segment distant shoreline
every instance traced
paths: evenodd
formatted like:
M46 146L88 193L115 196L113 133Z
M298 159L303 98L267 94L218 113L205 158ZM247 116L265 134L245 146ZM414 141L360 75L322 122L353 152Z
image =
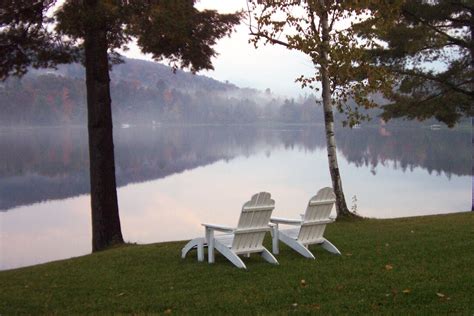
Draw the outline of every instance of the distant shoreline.
M127 127L136 128L151 128L174 127L257 127L320 127L324 127L324 123L295 123L273 122L251 123L172 123L168 122L164 123L161 122L157 124L139 124L127 123ZM17 130L40 129L87 129L86 124L82 125L80 124L64 125L40 125L0 126L0 130ZM394 123L395 124L388 124L385 126L368 122L359 126L362 128L379 128L377 127L392 128L417 129L419 128L430 129L432 124L423 124L406 126L406 125ZM465 123L463 122L452 128L450 128L445 125L441 125L440 130L471 131L472 126L470 122ZM115 122L113 126L115 130L124 129L120 126L125 123ZM350 129L350 127L345 127L339 124L337 124L336 128Z

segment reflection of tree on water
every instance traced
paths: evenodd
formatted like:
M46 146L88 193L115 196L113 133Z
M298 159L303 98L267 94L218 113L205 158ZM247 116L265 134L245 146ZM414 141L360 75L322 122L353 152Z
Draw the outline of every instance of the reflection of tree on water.
M386 130L382 127L378 129L374 128L365 128L352 131L346 129L338 131L338 147L348 161L354 163L357 167L366 166L374 170L379 164L386 166L389 162L393 162L393 168L405 171L419 167L427 170L431 175L433 171L438 174L445 173L449 178L452 174L460 176L470 174L469 165L470 167L469 133L450 130L433 131L428 129L419 128L397 129Z
M18 206L53 199L60 199L89 193L87 138L86 131L81 129L38 129L30 130L8 131L0 135L0 149L3 153L0 167L0 210L5 210ZM256 142L250 140L265 139L254 135L249 129L180 128L162 129L155 130L134 128L123 131L118 129L115 145L117 182L119 187L130 183L147 181L165 177L169 175L209 164L222 159L228 160L240 155L248 156L254 153Z
M244 126L246 127L191 127L133 128L116 131L115 143L117 180L119 186L162 178L170 175L210 164L220 160L228 161L238 156L249 156L262 152L269 158L275 148L295 149L311 152L317 149L324 150L325 146L324 134L322 127L271 128ZM89 193L87 138L86 130L81 129L34 129L30 130L5 131L0 134L0 150L2 154L0 165L0 210L6 210L18 206L54 199L61 199ZM356 130L340 129L337 135L338 146L343 156L357 167L366 166L375 172L378 164L386 165L390 160L395 167L405 170L419 167L439 173L444 172L448 175L469 175L470 167L469 134L450 130L433 131L422 129L395 129L380 131L374 128L365 128Z

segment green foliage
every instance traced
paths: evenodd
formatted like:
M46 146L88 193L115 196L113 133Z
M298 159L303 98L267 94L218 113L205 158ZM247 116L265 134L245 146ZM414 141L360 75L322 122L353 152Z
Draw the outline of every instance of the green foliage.
M311 77L301 77L297 79L304 87L318 89L317 82L321 82L321 68L327 67L330 78L333 104L348 115L348 123L352 125L368 117L359 111L359 107L369 108L380 107L384 110L381 116L386 120L399 117L422 120L434 117L438 120L452 126L464 116L471 116L474 97L474 45L473 41L474 23L474 6L471 1L459 0L414 1L396 0L387 2L381 1L326 1L315 0L302 2L250 1L250 10L257 25L251 25L254 43L261 41L285 46L290 49L301 51L310 57L315 67L315 75ZM320 17L327 13L330 19L329 45L324 46ZM382 93L389 102L385 105L379 104L372 99L373 93ZM357 102L357 107L349 107L346 102L351 99ZM328 53L327 66L323 54L326 49Z
M56 64L74 62L78 57L77 50L73 47L69 41L61 39L59 35L52 32L48 29L48 25L53 22L53 18L47 17L46 13L54 4L55 0L38 0L34 1L26 0L7 0L1 2L0 9L0 56L2 56L0 63L0 80L5 80L8 76L13 75L20 76L25 74L30 66L35 68L54 67Z
M386 69L394 81L394 89L383 91L386 97L392 102L384 107L383 117L387 119L401 117L422 120L433 117L452 126L464 116L471 117L474 100L474 6L472 1L456 0L440 0L432 1L415 0L411 1L398 1L390 6L378 5L371 18L360 25L359 35L363 37L376 37L384 44L370 51L373 56L372 64Z
M411 314L415 311L419 314L472 314L474 310L474 277L472 263L474 259L472 231L474 217L472 213L383 220L342 221L328 226L326 235L342 252L342 256L336 256L315 245L310 248L317 255L317 260L307 260L283 244L278 259L281 265L274 266L255 255L244 259L248 268L247 272L238 269L217 253L216 264L198 263L192 251L184 261L179 256L184 242L126 246L76 258L31 267L0 272L0 311L4 314L147 314L154 313L189 314L270 315L295 313L306 314ZM271 244L267 238L265 245L270 248Z
M234 25L238 23L241 17L241 13L227 14L220 14L212 10L199 11L193 7L195 1L189 0L169 1L135 1L105 0L97 1L97 7L85 6L82 2L74 0L66 1L56 12L52 13L52 7L56 4L56 0L37 0L33 2L22 0L2 1L0 15L0 55L4 56L0 65L0 80L4 80L11 75L23 76L31 65L36 68L51 67L58 64L81 60L83 40L87 30L95 30L99 24L105 26L107 37L107 46L114 63L118 61L115 50L119 48L127 49L127 44L134 38L144 53L150 53L157 60L167 60L176 68L189 68L194 72L204 69L212 69L211 59L218 54L212 47L218 39L231 33Z
M137 8L133 8L132 22L127 30L132 36L136 37L139 45L144 53L150 53L156 60L167 59L176 67L180 66L189 68L194 72L204 69L213 69L211 58L216 56L216 52L212 47L218 39L230 33L234 25L238 23L241 17L241 13L229 14L220 14L212 10L205 10L201 12L194 8L194 1L186 0L165 0L154 6L146 5L142 3L136 4Z
M317 83L322 81L322 69L326 69L329 76L332 102L340 111L347 113L347 123L351 126L368 117L358 111L358 107L352 108L347 105L348 100L352 99L356 101L358 105L367 108L372 108L378 106L371 98L371 94L390 89L392 83L391 78L386 76L386 69L369 64L369 55L365 52L369 48L374 49L380 46L375 37L367 36L362 40L356 32L360 17L372 14L367 1L312 1L280 2L274 1L250 1L249 9L251 16L251 33L254 37L250 40L256 45L261 42L285 46L289 49L299 51L307 55L313 63L315 74L309 77L302 76L296 79L304 87L319 90ZM323 16L328 16L329 22L329 34L325 35L321 26Z
M211 61L212 57L216 56L216 52L212 47L218 39L229 34L240 19L240 13L228 14L220 14L212 10L197 11L194 7L194 1L186 0L174 1L167 0L163 1L99 1L99 5L93 12L87 7L79 6L73 1L69 1L58 11L58 32L65 35L72 36L75 40L84 38L85 31L95 24L101 23L106 25L108 46L112 50L125 46L132 38L136 38L139 46L144 53L149 53L157 60L167 59L176 68L189 68L194 72L204 69L213 69Z

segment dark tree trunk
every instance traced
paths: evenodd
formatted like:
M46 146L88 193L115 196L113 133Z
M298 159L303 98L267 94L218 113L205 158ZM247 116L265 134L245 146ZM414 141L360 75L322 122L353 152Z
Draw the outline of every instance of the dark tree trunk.
M471 64L471 69L474 70L474 9L470 9L470 46Z
M470 42L471 72L472 70L474 74L474 11L472 8L470 11L471 18L470 16L471 23L470 24L470 38L471 36ZM474 116L471 116L471 150L474 152L474 134L472 133L472 129L474 125ZM474 211L474 181L473 179L472 181L472 200L471 211ZM474 165L472 161L471 162L471 177L474 179ZM473 82L472 84L471 82L471 89L474 89L474 78L472 78ZM472 115L473 108L471 106L471 115Z
M116 186L112 120L108 62L106 28L105 21L98 16L95 23L87 26L84 40L87 96L90 173L92 221L92 251L98 251L115 244L123 243L118 207ZM87 1L83 3L99 15L98 10L94 10L97 6L97 1Z
M322 38L321 53L321 62L322 92L322 99L323 103L326 138L329 168L333 187L336 198L336 209L338 217L341 216L357 216L348 210L345 199L337 159L337 155L335 138L334 119L332 107L331 92L330 82L328 68L329 59L328 52L330 43L328 16L327 12L323 12L320 17L321 21ZM322 0L322 5L325 5L324 1Z

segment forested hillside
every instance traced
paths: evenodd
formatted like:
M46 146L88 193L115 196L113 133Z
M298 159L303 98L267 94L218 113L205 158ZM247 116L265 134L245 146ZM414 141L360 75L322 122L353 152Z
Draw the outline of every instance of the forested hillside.
M281 96L269 90L261 91L249 88L240 88L228 82L221 82L205 76L195 75L179 70L174 73L172 68L158 63L131 59L125 59L125 63L114 66L111 75L111 86L113 117L116 124L139 124L144 125L164 123L221 124L277 123L323 123L323 114L322 107L316 103L313 95L293 99ZM86 97L84 68L80 64L60 65L57 70L32 70L24 77L20 79L13 77L4 82L0 82L0 126L33 126L84 125L86 121ZM368 114L374 119L369 124L379 124L380 109L368 111L361 109L361 113ZM416 121L391 120L390 124L415 126L420 123ZM345 114L335 112L335 120L342 122L345 118ZM427 120L424 125L438 123L434 120ZM374 96L379 102L384 102L380 97ZM349 101L350 106L355 107L354 101Z
M125 63L114 66L111 75L112 108L115 122L133 124L174 123L253 123L258 121L295 122L312 122L321 121L322 116L313 98L300 98L298 102L273 95L268 89L264 92L247 88L239 88L232 84L218 81L204 76L194 75L178 70L174 74L171 68L160 64L141 60L125 59ZM86 98L84 76L84 69L80 64L60 66L57 70L31 70L23 79L11 78L0 84L0 125L6 126L39 125L61 125L82 124L86 123Z

